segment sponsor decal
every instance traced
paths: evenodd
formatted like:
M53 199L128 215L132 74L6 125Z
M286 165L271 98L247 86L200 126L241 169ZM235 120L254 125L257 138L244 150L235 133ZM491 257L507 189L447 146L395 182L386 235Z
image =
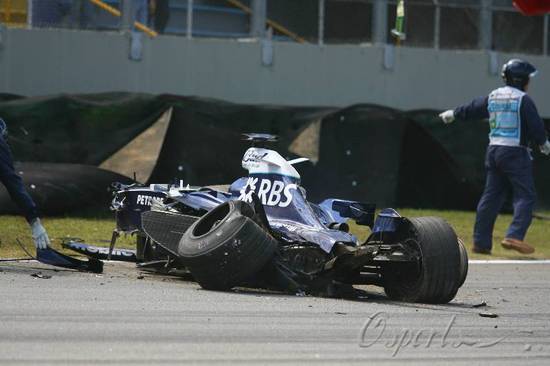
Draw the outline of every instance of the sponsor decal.
M136 203L137 205L148 206L152 206L153 201L158 201L156 202L162 203L162 198L146 195L137 195Z
M78 243L71 243L67 246L72 249L81 252L81 253L98 254L108 255L109 248L96 247ZM121 249L114 249L112 253L113 256L120 256L131 257L136 256L134 252Z
M297 190L298 186L295 184L286 184L280 180L261 179L256 177L249 177L245 185L240 191L240 195L238 199L245 202L252 203L252 193L256 193L264 206L277 207L288 207L291 203L293 199L292 190Z
M262 153L255 151L249 151L247 152L246 152L243 158L243 163L250 162L256 162L261 161L269 154L266 152Z

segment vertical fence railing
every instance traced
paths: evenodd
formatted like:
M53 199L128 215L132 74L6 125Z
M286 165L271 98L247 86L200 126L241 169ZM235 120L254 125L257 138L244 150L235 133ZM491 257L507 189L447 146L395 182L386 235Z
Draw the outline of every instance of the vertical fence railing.
M5 0L4 9L4 14L6 23L10 23L11 21L11 0Z
M374 0L373 4L372 21L372 37L373 43L378 44L383 44L387 42L388 26L388 0Z
M265 35L266 30L267 8L266 0L252 0L251 5L252 14L251 15L251 26L250 32L252 37L263 38Z
M193 23L193 15L194 1L192 0L187 0L187 15L186 20L187 24L186 25L186 38L188 39L192 39Z
M32 0L28 0L27 3L27 26L30 30L32 28L33 20L33 2Z
M543 28L544 26L543 41L543 55L549 56L548 52L549 34L549 21L550 15L546 14L544 17L544 22Z
M325 10L325 0L319 0L318 5L318 44L319 46L323 46L324 42L324 38Z
M492 21L493 17L491 5L492 5L492 0L481 0L481 5L479 21L479 41L478 47L481 49L486 49L488 50L492 48Z
M433 46L437 51L440 47L440 34L441 12L441 8L439 2L440 1L434 0L435 9L434 12L434 33Z
M131 30L133 17L132 15L133 7L132 0L121 0L120 6L121 10L121 16L120 29L123 31Z

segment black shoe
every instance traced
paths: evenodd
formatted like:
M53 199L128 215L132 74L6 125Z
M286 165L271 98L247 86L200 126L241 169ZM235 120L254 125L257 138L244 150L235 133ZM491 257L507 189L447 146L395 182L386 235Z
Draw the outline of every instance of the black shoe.
M491 249L481 248L474 245L472 248L472 252L475 253L480 254L491 255Z

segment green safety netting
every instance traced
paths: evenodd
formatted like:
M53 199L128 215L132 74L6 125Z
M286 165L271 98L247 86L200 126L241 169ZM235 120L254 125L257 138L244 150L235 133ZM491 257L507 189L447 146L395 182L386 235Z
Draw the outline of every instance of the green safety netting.
M63 95L51 97L27 98L0 102L0 117L5 120L9 128L9 142L17 159L24 161L75 163L97 165L103 161L149 126L156 120L163 109L162 101L152 96L139 94L114 93L91 95Z

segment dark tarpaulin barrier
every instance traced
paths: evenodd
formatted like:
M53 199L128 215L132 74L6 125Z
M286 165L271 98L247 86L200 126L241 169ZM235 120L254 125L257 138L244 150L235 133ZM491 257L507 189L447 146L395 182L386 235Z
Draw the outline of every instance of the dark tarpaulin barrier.
M402 152L401 145L406 124L397 111L387 108L371 105L356 105L330 114L322 120L320 132L320 147L319 162L303 177L305 185L310 193L310 197L317 201L330 195L336 198L351 199L383 205L394 205L399 177L399 158Z
M310 199L314 201L330 196L374 202L381 206L426 207L453 209L474 209L483 189L485 174L483 163L488 137L488 123L484 121L457 122L445 126L436 115L441 111L431 110L401 111L374 105L355 105L347 108L299 107L286 107L267 105L242 105L210 99L167 95L154 96L118 93L77 96L60 96L49 98L30 98L0 102L0 114L10 127L10 142L17 160L74 163L97 165L117 151L152 124L168 108L173 107L171 120L150 182L163 183L181 179L193 185L226 184L247 173L241 166L241 157L249 145L240 138L246 132L264 132L280 135L280 141L271 146L286 157L307 156L314 161L297 165ZM539 207L550 207L550 160L536 151L534 155ZM92 186L81 183L82 191ZM107 207L107 198L102 204Z
M399 180L396 201L400 206L412 207L470 209L474 209L476 205L484 183L483 150L486 145L487 133L478 131L473 133L479 133L478 144L471 140L457 141L467 135L467 126L462 126L460 121L455 125L444 125L436 114L440 112L433 110L421 110L404 113L407 120L403 141L401 145L402 151L399 161ZM470 151L463 151L460 146L469 146ZM470 153L477 154L476 158L471 159Z
M152 124L165 109L161 99L148 95L125 93L104 93L91 95L62 95L50 97L34 97L0 102L0 116L7 123L9 131L8 141L17 160L26 161L56 162L98 165Z
M26 98L24 97L16 94L6 93L0 93L0 102L6 102L21 99Z
M340 195L346 195L358 200L365 200L382 205L422 207L441 207L468 208L468 202L472 202L472 195L468 185L459 184L460 168L434 135L414 119L421 112L402 112L377 106L366 106L358 105L335 114L334 118L324 119L322 127L322 152L318 174L322 180L324 172L330 168L339 172L330 179L331 186L340 187L336 192ZM426 111L424 115L433 116L435 111ZM330 147L332 141L337 150Z
M242 140L241 133L254 132L263 132L279 135L279 142L268 145L279 151L286 157L297 157L289 151L289 146L299 133L313 121L317 120L332 110L325 108L311 108L241 105L205 99L165 96L164 99L174 106L170 123L156 166L150 178L150 182L164 182L182 178L187 183L195 185L228 184L247 173L241 166L241 159L249 144Z
M129 179L118 174L92 166L72 164L38 163L15 163L15 170L22 176L25 187L43 214L50 215L64 214L73 211L80 211L92 208L101 208L106 210L111 198L111 194L108 190L112 182L117 181L130 183ZM13 202L4 186L0 184L0 214L19 214L20 210Z

